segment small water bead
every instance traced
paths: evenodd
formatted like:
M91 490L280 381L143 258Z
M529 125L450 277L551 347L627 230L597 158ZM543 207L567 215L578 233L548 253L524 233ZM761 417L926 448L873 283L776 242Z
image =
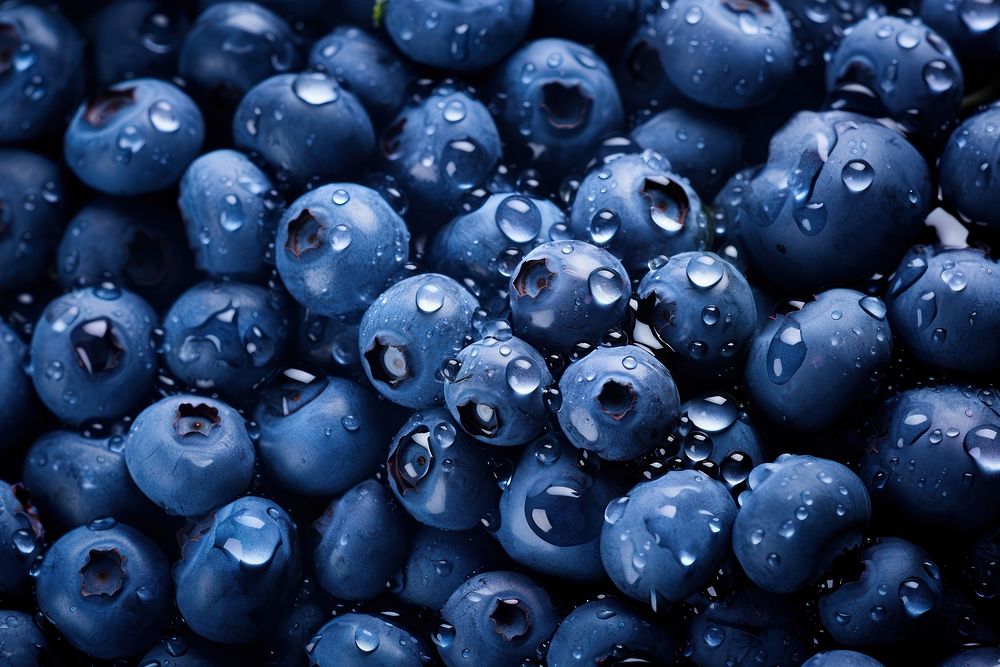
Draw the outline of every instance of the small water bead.
M446 648L450 646L454 640L456 633L454 626L447 623L441 623L431 637L433 643L437 646L442 648Z
M337 205L343 205L347 204L350 200L350 195L346 189L339 188L333 192L332 199L333 203Z
M985 472L992 473L1000 472L1000 426L987 424L971 429L966 435L964 442L964 447L969 456L974 459L978 467Z
M13 532L12 537L14 545L18 552L25 555L32 553L36 547L36 538L32 533L24 529L20 529Z
M706 627L703 637L705 644L711 647L717 647L721 645L725 639L725 633L721 628L713 624L711 624Z
M843 182L851 192L860 193L868 189L874 181L874 169L866 162L862 160L852 160L847 163L842 170L841 174Z
M415 295L415 299L417 307L420 311L428 314L436 312L442 308L444 304L445 298L444 290L438 285L433 283L425 283L418 288Z
M859 304L864 311L871 316L879 320L885 320L887 310L885 303L879 298L871 296L865 296L859 302Z
M337 251L343 250L350 246L352 242L352 237L349 229L344 223L339 223L332 228L330 236L330 243L332 248Z
M725 267L718 261L708 254L701 254L691 260L686 267L686 273L688 278L692 284L700 288L706 289L712 287L721 281L725 272Z
M749 35L757 35L760 31L760 25L759 21L754 13L747 11L739 12L738 19L738 25L743 33Z
M908 50L915 48L920 43L920 37L915 32L908 30L904 30L897 34L896 41L901 48Z
M637 360L632 356L630 355L623 358L621 363L624 368L628 370L634 370L637 366Z
M899 598L907 614L914 617L919 617L932 610L935 605L937 596L923 580L912 576L901 583L898 592Z
M180 120L173 108L169 103L163 100L158 100L151 105L148 113L150 121L153 127L161 132L168 133L175 133L180 127Z
M709 433L715 433L723 431L731 426L738 418L738 408L736 402L727 396L719 395L691 399L687 407L687 415L693 425L697 428Z
M685 14L685 22L690 25L695 25L701 21L703 17L703 10L697 6L693 6Z
M953 264L949 262L941 273L941 280L954 292L959 292L963 290L967 287L968 282L967 278L963 272Z
M621 225L621 220L617 213L609 209L601 209L592 218L590 222L589 229L590 237L595 244L602 245L610 242L620 229Z
M366 654L371 653L378 649L380 642L378 632L366 627L358 627L355 632L355 645L361 652Z
M615 270L605 267L601 267L592 271L588 279L590 293L595 302L601 305L606 306L616 303L624 296L625 290L624 280Z
M453 123L459 122L465 118L467 113L464 103L457 99L453 99L446 104L443 111L443 116L446 121Z
M931 91L938 94L946 92L955 86L956 82L956 78L950 66L945 62L941 60L934 60L925 65L923 71L923 76L926 84Z
M709 326L713 326L718 323L720 316L720 312L718 307L714 305L707 305L702 312L702 321Z

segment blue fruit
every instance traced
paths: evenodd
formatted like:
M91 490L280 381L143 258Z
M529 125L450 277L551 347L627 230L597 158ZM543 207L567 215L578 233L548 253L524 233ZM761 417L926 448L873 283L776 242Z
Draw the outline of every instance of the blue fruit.
M125 657L142 652L154 641L167 621L170 610L171 587L168 561L156 545L136 529L108 518L75 529L60 537L49 549L38 570L36 596L39 609L72 646L92 657L105 660Z
M784 315L778 314L762 327L753 340L747 361L744 379L745 385L756 407L772 420L802 431L816 432L828 427L853 405L876 387L881 373L892 359L892 334L886 320L886 307L882 300L853 290L834 289L818 294L813 302L790 302L791 311Z
M143 404L153 387L156 371L152 334L157 322L156 314L141 298L130 292L109 285L72 291L49 303L36 326L31 342L32 378L38 397L61 420L70 424L78 424L89 419L115 418L131 412Z
M458 211L458 204L464 193L487 180L501 157L501 145L496 126L487 108L468 93L449 85L442 85L426 98L417 100L403 109L383 131L380 138L383 168L399 185L406 194L411 208L414 228L429 231L442 224Z
M232 119L233 144L237 147L266 163L278 183L299 190L355 176L366 163L375 146L374 130L366 112L356 97L338 84L335 78L319 72L305 72L298 74L281 74L265 79L249 90L240 102Z
M953 385L943 385L905 391L885 404L870 436L868 448L861 461L860 473L871 495L877 511L915 525L951 533L968 533L991 526L1000 516L1000 508L989 501L1000 489L1000 403L995 389Z
M627 111L639 118L644 118L655 112L665 102L680 99L680 94L667 77L660 60L659 52L661 44L654 21L644 20L625 45L614 68L614 76L623 102Z
M0 142L5 144L33 140L58 128L68 107L76 103L83 90L84 80L83 42L73 25L59 13L35 3L5 3L0 10L0 25L4 27L0 60L0 69L5 73L0 87Z
M386 30L398 48L407 56L418 63L442 69L464 71L484 69L497 63L516 45L522 41L532 19L534 0L462 0L458 2L447 0L397 0L391 4L387 4L384 17Z
M933 246L915 246L903 259L895 273L890 278L889 289L886 296L890 320L903 345L923 364L974 374L992 373L1000 368L1000 302L996 299L1000 292L1000 272L996 262L981 248L944 248Z
M106 4L93 18L88 30L92 41L91 50L94 60L93 64L98 84L106 86L134 77L153 77L167 79L176 74L180 49L191 24L184 8L164 0L115 0Z
M658 32L662 40L659 53L665 74L682 94L706 106L725 109L741 109L760 105L772 99L791 78L794 71L794 39L790 25L781 6L776 3L746 3L729 0L682 0L673 3L655 19Z
M199 635L213 641L227 643L244 643L272 629L287 603L300 570L297 528L286 512L271 501L253 496L244 496L217 510L212 518L193 530L181 547L181 560L173 565L177 607L188 626Z
M875 543L863 550L859 557L863 569L857 581L844 581L838 588L819 598L818 609L821 622L834 641L844 646L893 646L917 639L930 628L944 596L939 568L923 548L902 538L878 538Z
M390 445L387 463L388 480L393 493L407 512L423 524L446 530L467 530L480 525L486 515L496 507L500 491L491 468L487 450L455 427L446 410L439 408L414 413L394 437Z
M597 600L585 603L577 607L561 622L552 639L546 658L549 667L567 667L582 664L592 664L596 665L634 662L638 664L671 664L673 659L674 641L672 637L624 602L616 598L600 596Z
M685 468L695 468L710 475L714 470L717 479L732 489L739 487L745 482L753 468L767 461L761 436L751 423L746 413L732 396L720 393L699 396L682 404L678 421L674 430L666 440L675 450L671 463L678 462Z
M157 305L169 305L195 278L190 253L184 241L175 231L180 222L175 214L156 198L124 198L102 197L80 209L66 227L56 253L56 267L59 283L66 289L99 285L110 282L135 292Z
M466 347L457 356L458 368L445 378L444 391L445 401L456 422L468 433L484 443L505 446L525 444L539 435L546 426L548 411L543 399L543 391L554 382L544 359L536 350L522 340L513 337L502 339L488 337Z
M273 244L277 222L281 215L282 203L274 191L270 178L244 155L233 150L216 150L201 156L191 163L181 180L178 203L184 222L189 246L193 249L197 267L213 278L231 278L239 280L250 280L265 276L274 260Z
M992 2L983 3L976 0L961 0L954 2L943 0L922 0L919 4L919 18L943 37L965 62L972 65L995 63L1000 51L1000 20L997 15L996 8Z
M603 513L609 502L628 487L613 470L587 470L578 465L577 451L560 437L548 435L527 446L500 500L500 526L496 536L506 552L516 561L535 571L551 576L580 581L599 581L606 575L601 560L601 533Z
M42 156L22 150L0 149L0 289L6 290L32 286L44 273L51 248L64 214L64 188L57 165Z
M938 667L991 667L1000 663L1000 649L985 647L960 651L939 664Z
M410 551L401 573L401 587L398 593L399 599L408 604L435 610L441 609L453 591L462 583L475 574L495 567L501 559L497 556L495 543L481 530L463 531L441 530L422 525L415 533Z
M711 205L711 221L713 232L713 250L746 274L749 261L745 242L742 237L741 228L749 216L743 205L744 198L750 193L751 183L761 169L760 165L745 168L735 173L717 194Z
M248 488L254 471L254 450L243 417L227 405L217 400L190 395L178 395L162 399L148 407L138 415L130 428L124 454L129 473L140 490L151 500L169 514L185 516L200 516L232 500Z
M29 492L20 484L13 485L0 481L0 552L0 593L7 595L22 593L30 588L29 570L41 552L45 534L36 509L29 499Z
M443 403L443 385L439 374L443 365L471 341L473 315L479 306L476 299L454 280L443 275L430 273L411 277L397 283L385 291L366 311L359 330L359 346L366 375L377 391L394 403L415 409L426 408Z
M548 180L557 183L568 172L580 172L604 136L623 130L624 112L614 80L606 64L589 48L568 40L548 38L527 43L507 59L494 76L493 84L494 106L498 126L507 143L508 159L529 164Z
M344 320L316 315L306 309L300 308L300 317L297 328L297 357L327 371L338 371L338 375L359 379L364 379L364 372L361 366L358 345L358 334L359 324L355 318Z
M688 179L697 192L707 198L713 197L729 178L743 163L743 138L741 132L722 116L683 108L674 108L656 114L633 129L630 135L642 149L650 149L668 158L673 171Z
M625 268L613 255L602 249L581 241L554 241L542 244L523 257L510 278L510 301L512 326L515 334L542 349L566 350L581 342L593 342L601 339L605 332L621 323L631 294L631 287Z
M35 622L31 614L21 611L6 609L0 611L0 647L0 653L11 667L29 667L46 664L46 660L52 660L51 648L41 630Z
M824 57L826 52L834 50L842 39L845 29L865 17L867 13L876 3L872 0L843 0L835 5L825 2L817 3L806 0L785 0L781 3L789 20L796 43L796 66L802 78L808 73L812 75L821 74L825 66Z
M843 282L864 280L877 272L888 273L922 227L932 199L929 170L922 156L896 132L858 116L832 112L821 113L801 112L772 137L767 165L753 178L741 204L746 212L738 227L753 267L776 285L796 285L803 289L815 289Z
M655 349L664 349L664 355L679 374L704 381L708 378L728 374L739 361L756 327L756 308L753 293L742 273L722 257L709 252L686 252L675 255L645 275L635 293L639 303L636 316L636 333L644 326L653 339L648 341L644 338L636 340Z
M257 83L273 75L298 70L302 63L298 39L286 22L271 11L254 2L222 2L206 8L199 16L184 39L180 53L179 74L201 92L212 93L230 102L235 102Z
M167 667L221 667L226 664L226 658L233 659L232 649L208 642L190 633L182 634L170 634L164 637L147 652L137 664L147 666L154 662Z
M366 665L392 665L402 667L420 667L431 661L431 655L423 640L401 627L392 616L361 613L350 613L337 617L322 626L314 637L306 644L305 651L309 666L315 667L362 667Z
M628 271L637 276L648 270L650 261L660 255L668 256L706 247L709 239L708 222L698 196L686 181L671 171L669 163L656 153L650 151L640 154L628 154L596 167L582 182L573 202L570 225L571 231L576 238L586 238L620 258Z
M391 437L393 421L386 418L384 405L370 389L349 380L327 376L306 366L294 365L275 375L262 394L254 415L259 435L257 447L264 469L272 479L293 492L306 495L339 495L372 474L385 455L385 448Z
M444 664L448 667L473 664L485 667L505 667L536 655L540 645L549 639L559 622L559 617L548 595L542 587L523 574L504 571L494 571L474 576L456 589L441 611L442 624L433 638Z
M960 213L964 218L995 227L1000 226L1000 216L992 205L1000 188L1000 184L994 175L992 156L997 152L998 126L1000 122L1000 106L992 106L967 119L953 131L942 152L938 175L943 195Z
M471 279L481 288L506 288L507 280L524 254L543 242L569 238L566 215L557 205L547 200L520 193L503 192L488 195L477 208L459 215L437 232L429 249L430 262L437 270L458 280Z
M653 355L643 348L632 345L600 347L569 366L560 379L561 406L558 411L558 422L567 439L578 448L594 452L604 459L617 461L632 460L653 450L670 432L679 414L679 397L672 375Z
M24 482L31 490L32 499L40 508L47 521L64 528L73 528L104 517L115 517L131 523L140 524L151 519L153 508L129 476L123 453L126 441L121 435L104 438L92 438L70 431L51 431L40 438L33 444L26 455L22 475Z
M201 112L189 96L171 83L155 79L132 79L115 84L105 91L90 96L77 110L65 132L64 155L67 164L80 180L92 188L107 194L130 196L163 190L176 184L185 170L200 150L204 137L204 122Z
M732 539L735 555L749 578L759 587L775 593L787 593L802 589L826 573L835 558L858 545L872 515L868 493L860 479L846 467L833 461L814 457L783 454L772 463L761 464L750 473L747 491L740 495L740 509L733 524Z
M917 19L877 15L860 20L849 28L826 64L826 81L828 93L844 88L861 87L866 103L875 105L872 111L874 115L888 115L910 130L926 133L936 132L953 119L960 106L964 85L962 68L947 42L938 34Z
M0 319L0 388L0 431L5 434L4 445L0 451L5 451L16 443L20 434L26 430L32 402L32 391L28 376L24 370L28 360L28 348L12 329Z
M368 112L374 124L380 127L392 119L405 101L407 87L411 74L409 65L389 46L382 40L367 32L351 25L340 25L332 32L322 37L313 44L309 56L309 66L330 73L340 84L353 92Z
M697 471L673 471L655 480L643 482L608 504L601 533L601 557L610 578L619 589L631 598L649 603L655 611L661 600L680 601L696 593L708 584L720 566L730 555L730 537L737 508L726 487Z
M281 360L288 336L288 324L285 314L285 301L279 293L250 285L232 282L219 283L203 282L189 289L176 300L164 319L164 358L169 369L184 386L202 389L214 388L226 395L242 398L270 374Z
M832 650L818 653L814 655L805 662L802 667L884 667L884 664L864 654L848 650Z
M312 555L317 581L322 588L335 597L346 600L368 600L376 597L385 591L390 578L398 572L406 560L412 529L410 520L396 505L388 489L376 480L368 479L358 484L333 501L312 527L319 537Z
M349 183L335 183L322 186L297 198L285 212L278 227L277 240L277 267L285 286L296 300L316 314L328 316L349 316L363 312L399 273L409 257L409 233L406 224L377 192L366 187Z

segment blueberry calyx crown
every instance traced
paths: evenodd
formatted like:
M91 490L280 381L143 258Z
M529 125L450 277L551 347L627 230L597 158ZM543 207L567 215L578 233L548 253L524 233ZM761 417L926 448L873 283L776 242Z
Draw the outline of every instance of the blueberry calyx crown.
M221 425L221 420L218 409L208 404L200 404L182 403L177 410L174 427L178 435L185 437L197 434L208 436L213 429Z
M125 576L124 564L126 559L115 547L106 549L91 549L83 566L80 571L81 577L81 594L85 597L99 596L104 597L114 597L121 590Z
M98 93L89 97L85 103L83 118L88 124L95 128L103 127L117 113L135 102L135 87L127 87Z

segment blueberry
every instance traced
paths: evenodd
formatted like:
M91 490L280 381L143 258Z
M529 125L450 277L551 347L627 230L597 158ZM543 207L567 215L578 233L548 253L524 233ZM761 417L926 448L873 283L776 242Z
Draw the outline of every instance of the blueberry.
M704 379L728 373L738 361L756 328L756 308L753 294L747 281L737 268L721 257L709 252L686 252L678 254L645 275L634 294L639 301L635 331L647 329L653 340L639 339L641 343L673 352L669 356L675 370L680 374Z
M767 164L752 180L742 202L745 213L739 229L753 267L776 285L796 285L803 289L814 289L842 282L863 280L879 271L887 273L922 227L932 199L929 170L922 156L896 132L858 116L832 112L817 114L802 111L772 137Z
M335 597L346 600L365 600L374 598L386 590L388 580L399 571L406 559L411 537L411 524L405 513L398 509L388 489L372 478L359 483L331 503L324 513L312 526L319 537L312 555L317 581L322 588Z
M866 101L871 97L876 107L873 111L876 115L888 115L910 130L932 134L950 121L958 111L963 93L963 72L948 43L937 33L916 19L892 16L872 16L859 21L847 29L839 45L831 54L826 66L827 90L860 88Z
M718 479L729 487L735 489L740 487L747 479L752 469L766 460L763 443L761 437L735 399L726 393L701 395L682 404L677 425L668 439L676 448L676 454L685 468L702 469L710 462L717 473Z
M614 68L614 76L623 102L627 111L641 118L650 115L667 100L676 100L682 97L663 71L659 53L661 42L658 36L655 23L647 20L642 22L623 48Z
M45 533L37 511L30 501L28 491L20 484L12 485L0 480L0 551L3 555L0 564L0 592L7 595L26 592L30 587L29 571L35 559L41 554Z
M228 502L246 490L250 483L254 468L254 450L242 416L227 405L217 400L189 395L179 395L162 399L143 410L136 418L129 431L124 456L130 476L144 494L169 514L185 516L200 516Z
M569 366L560 380L559 386L562 402L558 412L559 425L570 442L578 448L594 452L604 459L618 461L634 459L653 450L669 433L677 419L679 411L679 399L677 389L670 372L651 354L643 348L632 345L600 347Z
M791 28L781 6L773 2L743 2L731 0L679 0L657 15L656 26L662 40L659 53L664 72L682 94L706 106L725 109L741 109L759 105L771 100L793 75L795 46Z
M254 2L222 2L206 8L199 16L184 39L180 53L179 74L201 92L212 93L233 104L256 84L273 75L298 70L302 63L297 37L287 23L273 12Z
M948 43L968 65L987 65L995 62L1000 52L1000 19L992 2L980 2L976 0L961 0L957 3L943 0L920 0L918 13L921 20L943 37Z
M286 287L294 298L315 313L328 316L349 316L364 311L396 276L408 259L410 236L406 224L377 192L366 187L349 183L335 183L322 186L299 197L285 212L278 227L277 243L277 267Z
M475 664L484 667L503 667L517 663L522 659L534 656L540 645L549 639L559 623L559 618L548 595L542 587L523 574L504 571L494 571L474 576L456 589L441 611L442 623L434 636L434 642L445 665L452 667L459 665Z
M411 218L415 228L428 231L445 222L454 214L464 193L487 180L501 157L501 143L493 118L483 104L466 92L444 85L435 89L431 95L404 108L381 134L380 141L383 168L405 190L413 214Z
M601 557L608 574L617 587L632 599L648 602L656 611L660 600L681 601L707 585L720 565L730 554L730 537L737 508L725 486L698 471L671 471L655 480L640 483L625 495L610 502L605 510L601 541Z
M818 75L822 76L822 71L825 66L824 57L827 51L834 50L842 39L845 29L866 16L867 12L877 4L872 0L843 0L835 5L828 2L810 2L806 0L785 0L781 3L789 20L796 41L796 64L801 78L805 80L807 72L810 78Z
M589 48L567 40L548 38L529 42L508 58L498 69L493 82L494 105L498 125L512 154L507 157L528 163L549 180L558 183L562 176L584 164L604 136L624 129L624 110L613 78L605 62Z
M193 264L186 244L175 231L181 221L156 198L124 198L102 197L81 208L67 225L56 253L56 267L59 283L66 289L100 285L108 281L135 292L157 305L169 305L194 279Z
M5 290L32 286L44 273L54 239L63 220L64 208L64 189L58 166L44 157L22 150L0 149L0 289Z
M4 451L16 444L21 433L26 430L32 402L32 392L28 376L24 370L28 360L28 348L12 329L0 319L0 388L0 432L5 434L4 443L0 451Z
M598 599L578 606L561 622L553 637L546 658L549 667L564 667L581 664L671 664L673 657L673 638L626 603L616 598L602 596Z
M1000 215L992 206L1000 187L993 174L995 168L992 159L1000 135L996 136L1000 122L1000 106L991 106L967 119L952 132L941 154L938 175L943 195L963 216L976 222L985 223L995 228L1000 227Z
M397 0L385 6L385 28L395 44L406 56L419 63L442 69L464 71L484 69L497 63L516 45L522 41L532 19L534 0Z
M232 649L208 642L190 633L183 634L169 634L164 637L147 652L137 664L145 667L149 667L154 663L168 667L220 667L226 663L226 657L233 658Z
M195 530L181 549L182 559L173 565L177 607L189 627L199 635L216 642L244 643L270 630L286 605L294 583L298 578L300 566L297 528L285 511L269 500L252 496L244 496L216 511L213 518Z
M236 147L262 160L272 171L278 183L298 190L354 176L365 165L375 146L374 130L366 111L354 95L340 86L335 78L319 72L304 72L297 74L281 74L265 79L249 90L239 103L232 121L233 142Z
M820 431L830 426L850 407L874 389L881 373L892 358L892 335L886 320L886 306L880 299L851 290L833 289L819 294L810 303L790 302L788 314L777 315L758 332L752 342L745 370L745 385L757 408L772 420L802 431Z
M884 664L864 654L848 650L832 650L820 652L814 655L803 664L803 667L884 667Z
M512 324L515 334L541 348L568 349L580 342L593 342L598 340L610 329L621 323L631 294L631 286L625 269L615 257L605 250L581 241L555 241L542 244L524 256L517 265L510 279L510 303Z
M66 528L74 528L100 518L112 516L131 523L139 524L151 520L153 508L129 476L123 453L125 439L119 435L102 438L92 438L70 431L51 431L38 439L27 452L22 474L25 484L31 489L33 501L39 506L47 522Z
M1000 402L994 389L943 385L903 392L885 404L873 429L868 448L861 461L861 474L878 511L910 524L949 533L965 533L983 529L995 522L1000 511L990 500L1000 489Z
M445 401L456 422L473 437L488 444L509 446L525 444L540 434L547 424L548 411L543 399L543 392L553 381L544 359L534 348L518 338L499 339L490 337L469 345L457 355L458 367L451 377L445 377L444 391Z
M336 665L347 667L371 665L392 665L402 667L419 667L431 661L431 656L423 640L398 625L391 616L360 613L350 613L337 617L322 626L314 637L306 644L305 651L310 666L321 667L332 667Z
M278 294L259 287L235 282L217 283L205 282L192 287L176 300L164 319L164 356L167 365L184 386L202 389L216 388L226 395L242 398L270 374L280 361L289 334L284 301Z
M158 547L138 530L110 519L103 519L63 534L49 549L38 571L36 593L38 608L72 646L94 658L105 659L123 658L143 651L155 640L168 618L171 592L168 561Z
M39 398L62 421L75 425L90 419L116 418L130 412L142 405L153 386L156 371L152 335L157 316L142 299L131 292L108 285L71 291L49 303L35 329L31 343L32 379Z
M407 278L386 290L366 311L359 330L359 346L366 375L377 391L385 397L402 406L419 409L443 403L443 387L438 375L443 365L463 348L471 336L473 315L478 307L476 299L452 279L442 275L430 273Z
M669 158L671 166L679 174L688 179L698 193L707 197L713 197L727 180L743 164L742 151L743 137L738 129L726 121L724 117L702 111L697 112L682 108L674 108L656 114L633 129L630 135L642 149L651 149Z
M0 611L0 652L10 667L31 667L37 665L43 665L52 659L51 649L43 633L34 620L31 614L21 611L6 609Z
M740 495L740 506L732 530L733 550L747 576L758 586L771 592L786 593L798 590L813 582L828 571L833 560L843 552L858 545L871 515L869 496L864 484L851 470L836 462L809 456L783 454L772 463L761 464L750 473L747 491Z
M401 505L420 522L433 527L448 530L467 530L480 525L486 515L497 506L499 490L489 462L487 450L458 429L442 407L413 414L392 440L388 455L387 466L389 485Z
M460 531L441 530L421 525L414 535L410 551L402 571L401 588L398 593L400 600L409 604L439 611L454 590L462 583L476 573L494 568L501 559L497 557L495 544L482 530Z
M92 188L107 194L128 196L159 191L175 185L191 161L197 156L204 138L204 121L201 113L190 97L171 83L154 79L132 79L115 84L105 91L90 96L77 110L65 132L64 155L67 164L80 180Z
M76 103L83 90L83 42L73 25L58 12L33 3L5 3L0 10L0 32L3 36L0 51L0 70L4 76L0 91L0 143L6 144L37 139L54 130L60 125L69 106Z
M570 228L576 238L586 238L620 258L628 271L637 276L649 269L650 260L660 255L669 255L705 248L709 238L707 217L702 209L700 200L687 181L670 171L670 165L657 153L647 151L640 154L629 154L597 167L586 176L576 194L572 207Z
M327 72L336 78L340 84L353 92L364 106L376 126L382 126L394 117L406 99L406 91L410 76L410 67L394 50L377 37L354 26L340 25L332 32L322 37L313 44L309 57L310 66Z
M212 277L250 280L265 276L273 262L273 243L278 220L281 215L281 202L274 191L270 178L244 155L233 150L216 150L201 156L191 163L181 180L178 203L184 221L189 245L194 250L197 267Z
M938 667L991 667L1000 663L1000 649L988 647L963 650L951 656L947 659L939 664Z
M327 371L339 371L338 374L361 380L365 377L361 364L358 343L359 318L342 319L325 317L311 313L308 309L300 309L300 318L298 322L296 339L298 358L308 362Z
M500 527L496 535L504 549L514 560L538 572L557 577L588 582L601 580L605 573L601 560L600 543L603 511L611 500L625 491L626 486L613 470L587 470L578 465L577 451L563 439L548 434L528 446L522 455L500 500Z
M264 468L270 477L286 488L300 494L327 496L341 494L373 473L385 454L385 446L392 434L392 420L387 418L380 400L369 388L346 379L329 377L304 365L293 365L276 374L262 394L254 415L259 430L258 451Z
M742 272L746 273L749 261L745 242L742 238L741 227L747 223L748 213L744 210L743 201L751 191L751 183L761 169L760 165L745 168L735 173L720 190L711 204L711 221L714 239L713 247L717 253L735 266Z
M459 215L437 232L429 249L429 259L436 269L458 280L471 279L482 288L500 287L504 288L517 263L528 252L542 242L569 238L566 215L556 204L546 200L515 192L490 193L477 208Z
M864 569L856 581L845 581L837 589L819 598L818 607L821 622L834 641L844 646L893 646L918 638L929 629L942 602L943 590L938 567L921 547L907 540L886 537L878 539L861 553L859 558Z
M105 5L93 18L89 30L91 38L91 50L96 78L100 85L107 86L129 78L140 77L168 78L176 74L181 46L190 26L190 22L183 8L165 0L114 0Z
M996 263L980 248L944 248L932 246L915 246L902 260L899 267L890 279L887 301L890 321L904 346L920 361L928 365L974 374L991 373L1000 368L1000 303L996 300L1000 290L1000 272Z

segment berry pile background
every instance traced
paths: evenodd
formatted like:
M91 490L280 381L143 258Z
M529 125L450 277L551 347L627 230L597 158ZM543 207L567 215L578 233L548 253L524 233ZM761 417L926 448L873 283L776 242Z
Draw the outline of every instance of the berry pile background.
M627 665L833 667L1000 666L1000 396L992 385L1000 371L1000 0L262 0L258 3L203 0L0 1L0 664L177 667L236 665L555 667Z

